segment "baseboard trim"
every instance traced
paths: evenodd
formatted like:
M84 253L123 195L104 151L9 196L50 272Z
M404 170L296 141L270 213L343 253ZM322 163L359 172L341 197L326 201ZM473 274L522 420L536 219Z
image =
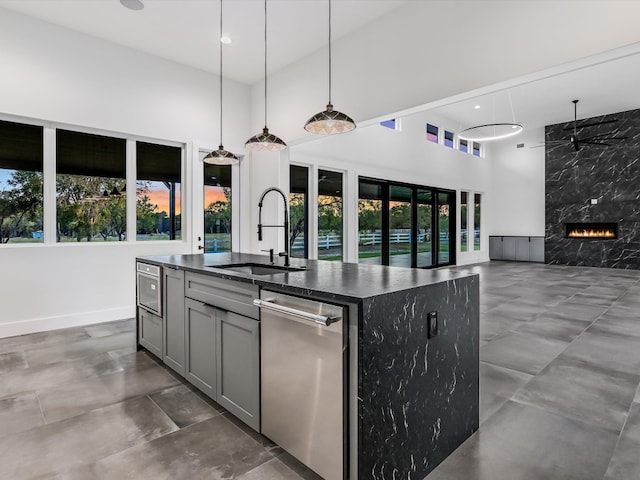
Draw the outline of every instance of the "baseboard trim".
M24 320L16 322L0 323L0 338L3 338L58 329L90 325L135 317L135 306L131 306L118 308L50 317Z

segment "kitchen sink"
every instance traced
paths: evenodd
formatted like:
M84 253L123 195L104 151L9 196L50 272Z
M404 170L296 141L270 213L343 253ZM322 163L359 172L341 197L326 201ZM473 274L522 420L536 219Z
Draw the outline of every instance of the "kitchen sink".
M243 263L241 264L234 264L214 266L210 266L210 268L229 270L235 272L253 275L267 275L294 272L306 271L306 267L300 267L273 265L254 263Z

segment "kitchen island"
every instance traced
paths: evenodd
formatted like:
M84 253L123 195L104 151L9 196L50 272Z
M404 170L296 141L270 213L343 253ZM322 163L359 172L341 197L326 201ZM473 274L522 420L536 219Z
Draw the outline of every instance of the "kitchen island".
M285 294L344 306L348 312L348 348L345 375L346 396L344 433L346 458L345 478L388 479L401 478L422 479L479 427L479 280L477 275L468 275L440 270L423 270L381 266L292 259L292 266L301 270L254 274L221 267L251 263L269 264L268 257L235 253L215 254L143 257L139 260L168 270L208 276L218 282L239 282L255 292L264 289Z

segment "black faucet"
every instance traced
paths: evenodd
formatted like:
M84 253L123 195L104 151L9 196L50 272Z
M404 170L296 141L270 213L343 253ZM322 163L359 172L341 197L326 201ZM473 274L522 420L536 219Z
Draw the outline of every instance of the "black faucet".
M262 229L271 227L284 228L285 234L285 251L277 254L285 257L285 266L289 268L290 264L289 257L290 257L289 236L289 217L286 197L283 191L275 187L270 187L263 192L260 198L258 206L259 206L258 240L262 242ZM278 192L282 197L284 204L284 225L263 225L261 220L263 201L266 195L272 191Z

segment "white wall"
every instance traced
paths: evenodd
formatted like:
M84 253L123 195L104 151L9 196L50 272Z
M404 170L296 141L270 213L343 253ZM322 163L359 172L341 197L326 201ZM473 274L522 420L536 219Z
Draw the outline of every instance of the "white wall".
M0 65L0 115L18 116L183 143L191 150L190 145L218 145L218 77L24 16L0 9L0 43L2 50ZM182 241L78 245L3 245L0 249L0 293L2 300L0 319L0 337L69 326L132 317L135 310L135 257L141 255L191 253L190 228L185 228ZM224 144L227 149L241 153L250 131L250 92L247 86L225 80ZM202 166L187 155L182 205L183 215L193 223L199 206L192 201L195 195L190 190L196 169Z
M489 235L538 236L545 236L545 169L544 128L537 129L528 130L517 136L491 145L490 154L490 169L492 181L492 190L488 204L491 215L488 227ZM524 148L517 148L516 144L524 144Z
M640 2L617 0L594 0L577 2L573 0L544 1L461 0L457 1L410 1L376 21L349 35L335 40L333 44L333 102L337 110L350 114L358 123L409 109L559 65L577 59L640 41L637 19L640 15ZM307 136L302 126L310 116L324 109L327 102L327 52L326 48L269 76L269 129L288 142ZM263 84L253 85L252 130L259 131L263 124Z

